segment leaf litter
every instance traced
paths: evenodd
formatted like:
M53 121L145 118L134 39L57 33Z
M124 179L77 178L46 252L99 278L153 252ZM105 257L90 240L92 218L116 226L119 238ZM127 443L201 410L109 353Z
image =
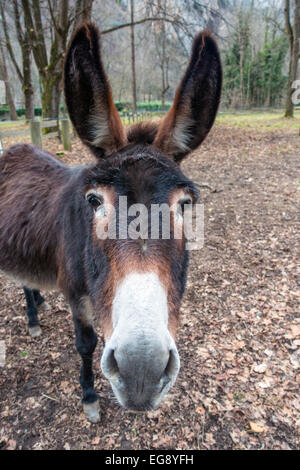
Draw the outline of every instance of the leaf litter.
M7 449L289 449L299 449L300 404L299 399L300 374L299 367L300 335L299 290L299 167L300 139L295 131L243 129L218 124L201 148L182 164L185 173L200 184L200 203L205 207L205 243L202 250L192 251L186 291L182 304L181 322L178 334L178 347L181 357L181 370L175 385L158 409L142 415L129 414L116 404L111 391L99 368L101 340L94 355L95 382L101 405L101 423L94 425L87 422L82 412L80 387L78 380L80 361L75 349L72 321L68 306L60 294L53 292L45 294L52 310L40 313L43 335L36 341L27 335L23 290L0 272L0 339L6 342L6 367L0 367L0 448ZM79 141L74 141L72 152L64 152L57 140L48 140L45 147L70 165L93 161Z

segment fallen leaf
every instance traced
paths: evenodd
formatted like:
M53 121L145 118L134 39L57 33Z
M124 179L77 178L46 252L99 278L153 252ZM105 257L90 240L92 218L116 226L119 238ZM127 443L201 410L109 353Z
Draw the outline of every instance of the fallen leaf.
M264 363L260 363L262 364L259 364L255 366L254 366L253 370L258 373L261 374L262 374L266 371L267 367L268 366Z
M268 431L266 427L254 422L252 422L250 421L249 423L251 431L254 433L260 433Z
M267 377L265 377L263 381L257 383L257 386L263 389L270 388L273 384L273 380Z
M9 450L15 450L17 445L16 441L11 439L11 440L8 441L6 449Z
M291 329L291 334L293 338L298 337L296 336L300 336L300 325L292 325L290 329Z
M100 441L100 437L95 437L92 441L92 445L98 445Z
M197 407L195 411L196 411L197 414L202 415L206 412L205 411L203 407Z

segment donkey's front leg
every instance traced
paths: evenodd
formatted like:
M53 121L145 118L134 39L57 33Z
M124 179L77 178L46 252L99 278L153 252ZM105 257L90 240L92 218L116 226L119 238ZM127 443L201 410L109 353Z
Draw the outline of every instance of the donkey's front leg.
M33 293L36 305L39 311L40 310L46 311L50 310L50 306L46 301L44 297L42 296L39 290L33 290Z
M28 322L29 332L32 337L37 337L41 335L41 331L40 324L38 318L38 313L37 304L35 298L34 291L24 286L23 288L26 300L26 313L28 318Z
M99 398L94 389L93 358L93 354L97 344L97 336L93 328L92 309L88 298L82 298L79 300L69 302L72 310L75 329L76 341L76 348L82 359L82 363L80 375L80 382L83 393L82 401L86 418L93 423L100 421L99 406Z

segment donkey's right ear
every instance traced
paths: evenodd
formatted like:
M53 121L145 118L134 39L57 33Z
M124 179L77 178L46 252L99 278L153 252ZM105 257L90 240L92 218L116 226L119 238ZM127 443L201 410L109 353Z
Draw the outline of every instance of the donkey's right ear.
M98 28L92 23L85 23L77 29L72 39L66 56L64 72L64 85L66 102L71 120L81 140L92 149L93 153L99 158L107 156L117 151L126 144L126 136L120 118L113 101L111 90L101 59L100 46L100 34Z

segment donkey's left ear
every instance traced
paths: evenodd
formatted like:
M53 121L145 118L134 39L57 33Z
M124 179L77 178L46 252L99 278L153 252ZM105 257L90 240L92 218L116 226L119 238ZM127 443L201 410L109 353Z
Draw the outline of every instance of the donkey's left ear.
M216 43L209 33L204 31L195 37L189 64L176 94L173 106L159 127L154 143L155 146L171 157L179 164L183 158L199 146L209 132L214 122L220 101L222 84L222 69L219 51Z
M66 56L64 74L65 97L70 117L79 136L85 144L89 146L97 157L104 157L118 150L126 144L126 138L121 121L113 101L110 86L102 63L100 51L100 35L96 26L92 23L85 23L77 29L72 39Z

